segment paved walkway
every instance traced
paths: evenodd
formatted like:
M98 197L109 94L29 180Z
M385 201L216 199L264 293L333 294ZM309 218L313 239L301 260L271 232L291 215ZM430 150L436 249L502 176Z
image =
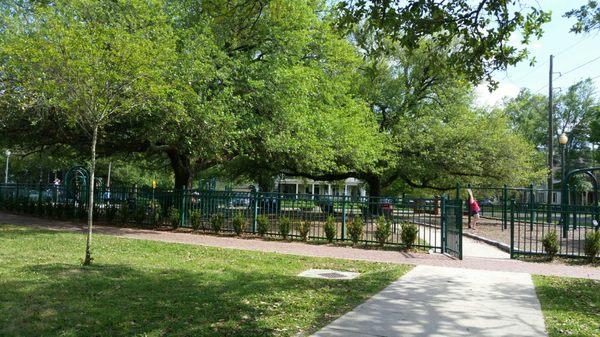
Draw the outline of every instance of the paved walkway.
M439 254L410 253L394 251L368 250L324 245L313 245L297 242L288 242L238 238L227 236L220 236L136 229L101 226L95 226L95 233L131 238L228 248L319 257L325 257L404 264L449 267L481 270L519 272L532 274L564 276L596 279L600 280L600 268L577 266L570 266L558 264L532 263L514 260L484 257L475 257L469 256L469 245L465 246L466 255L464 260L458 260ZM84 232L84 227L80 224L9 214L0 212L0 223L5 223L32 226L58 230Z
M464 269L423 266L417 266L403 277L350 312L344 315L312 336L317 337L342 337L374 336L378 337L417 336L439 337L456 336L506 337L510 336L531 337L546 336L544 320L530 275L522 273L473 271Z

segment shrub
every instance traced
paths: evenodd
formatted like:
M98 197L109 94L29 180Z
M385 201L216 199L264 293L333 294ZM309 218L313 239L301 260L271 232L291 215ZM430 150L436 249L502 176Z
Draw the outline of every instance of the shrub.
M234 217L232 221L233 229L236 234L236 235L240 236L244 231L246 227L246 222L244 217L242 213L237 213Z
M286 240L289 234L291 227L291 223L290 219L286 217L282 217L279 221L279 233L282 237L285 241Z
M269 228L269 221L267 217L263 215L261 215L256 218L257 226L257 231L260 236L263 236L268 232Z
M410 250L416 242L419 230L417 226L414 224L407 222L406 222L402 224L401 233L401 240L402 242L405 246L407 250Z
M44 215L47 217L52 217L54 212L54 206L52 202L50 201L46 201L44 205Z
M558 252L559 248L558 238L557 233L556 231L550 231L543 237L542 241L542 245L549 259L552 260Z
M65 207L64 204L60 203L59 203L55 205L54 217L58 219L62 219L64 215L64 211Z
M354 246L355 245L356 245L361 238L364 230L364 223L361 217L355 217L348 225L348 233Z
M328 216L325 223L324 228L325 233L328 243L332 243L337 233L337 226L335 225L335 221L333 217L334 216Z
M307 241L309 232L310 230L310 223L307 221L300 221L298 224L298 231L300 235L302 241Z
M382 216L380 216L377 221L377 226L374 234L377 241L379 242L380 246L383 246L391 234L391 225L390 221L386 220L386 218Z
M201 211L197 209L196 210L192 210L189 215L190 219L191 226L193 230L199 230L201 226L202 222L202 218Z
M106 212L106 218L109 223L112 223L117 215L117 210L114 205L115 204L111 204L107 207Z
M135 222L140 225L143 224L144 221L146 216L146 205L145 205L142 203L138 203L136 206L134 217L135 218Z
M119 218L122 224L127 224L129 221L129 206L127 202L125 202L120 205L119 214Z
M178 208L174 207L172 207L169 212L169 220L171 225L173 229L177 229L179 227L180 221L180 213Z
M600 231L594 231L592 232L588 232L585 237L584 246L584 250L585 254L589 259L591 263L600 252Z
M152 222L155 227L156 227L161 223L162 213L162 208L161 204L155 201L153 202L152 203Z
M210 221L211 227L214 232L217 233L221 230L224 224L225 220L223 215L219 213L218 213L211 215Z

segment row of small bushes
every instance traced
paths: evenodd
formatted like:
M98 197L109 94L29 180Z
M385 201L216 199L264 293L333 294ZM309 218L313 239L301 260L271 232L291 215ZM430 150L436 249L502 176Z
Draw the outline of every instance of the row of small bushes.
M36 215L49 218L66 219L83 219L87 218L87 208L83 202L76 206L74 202L68 203L55 203L51 201L40 202L24 197L16 200L9 198L2 200L1 207L3 210L20 213ZM161 222L164 217L160 203L154 202L138 203L132 211L128 203L124 202L120 204L111 204L104 208L102 214L107 221L111 223L119 223L126 224L132 221L140 225L150 222L149 223L155 226ZM99 207L94 207L94 219L100 218L101 210Z
M307 221L300 221L294 227L291 219L287 217L281 217L278 222L278 227L279 235L285 240L287 240L293 227L296 228L302 241L307 241L310 228L310 223ZM418 227L412 223L404 222L401 227L401 240L405 247L409 249L412 248L417 240L418 232ZM392 233L391 222L383 217L377 219L377 226L374 234L377 241L382 247ZM361 217L355 217L347 226L349 236L354 245L360 241L363 235L365 225ZM330 216L326 219L324 230L327 241L332 244L337 234L337 228L334 217ZM247 229L248 225L242 213L238 213L233 216L232 223L233 231L239 236ZM225 225L225 219L223 214L217 213L211 216L209 220L210 228L214 233L219 233ZM259 215L256 220L256 231L259 236L265 236L268 232L270 228L269 219L264 215ZM189 217L192 229L197 230L206 228L202 227L202 217L199 210L190 211ZM171 208L169 215L174 230L178 227L180 222L180 212L175 208Z
M586 233L584 243L584 253L591 263L600 253L600 231L597 230ZM553 260L556 255L559 251L560 246L559 241L558 235L556 231L549 231L542 239L542 245L545 252L550 260Z

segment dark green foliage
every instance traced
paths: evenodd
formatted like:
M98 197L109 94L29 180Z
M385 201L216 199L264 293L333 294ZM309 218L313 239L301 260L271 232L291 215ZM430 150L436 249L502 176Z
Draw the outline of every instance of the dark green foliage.
M232 221L232 224L234 232L239 236L243 233L246 228L246 221L243 214L241 213L237 213L234 217Z
M44 215L49 218L54 216L55 211L54 208L54 204L50 201L46 201L44 205Z
M326 236L327 242L332 243L336 236L337 232L337 227L335 223L335 220L333 216L328 216L325 223L324 227L324 231Z
M114 220L117 214L117 209L115 205L115 204L110 203L112 204L106 206L108 207L105 210L106 218L109 223L112 223Z
M377 241L379 242L380 246L383 246L387 240L391 233L391 223L385 217L381 216L380 216L377 221L377 226L374 234Z
M279 224L278 222L279 228L279 233L282 237L285 241L286 240L289 234L291 227L291 220L287 217L283 217L279 219Z
M309 232L310 232L310 228L311 226L309 221L301 221L299 222L298 223L298 231L300 235L302 241L307 241Z
M129 204L126 202L124 202L120 204L119 213L119 219L121 223L125 225L126 224L129 222Z
M155 227L157 227L161 224L163 216L162 205L158 202L153 202L152 205L152 222Z
M98 219L100 214L100 208L96 205L93 209L93 215L94 219Z
M401 230L401 240L402 242L405 246L408 251L412 248L416 241L418 236L418 231L419 233L418 227L414 224L408 222L404 222L402 225Z
M134 215L135 221L138 225L142 225L145 219L146 215L146 204L138 200L136 206Z
M260 236L264 236L269 230L270 225L269 223L269 219L264 215L259 215L256 220L257 226L257 231Z
M202 224L202 215L200 210L199 209L195 209L190 212L190 218L191 226L193 230L199 230Z
M362 218L358 216L357 215L348 225L348 233L352 242L354 246L355 245L359 242L362 237L364 230L364 223Z
M211 215L210 221L211 227L214 232L217 233L222 229L225 220L223 214L219 213L218 213Z
M585 237L584 246L584 252L590 261L593 261L598 254L600 254L600 231L595 231L591 232L588 232Z
M172 207L169 212L169 219L171 226L173 229L177 229L179 227L180 223L180 213L178 208L174 207Z
M550 260L554 259L555 255L557 254L559 249L559 245L558 236L556 231L549 231L542 239L542 244L543 248L547 255Z

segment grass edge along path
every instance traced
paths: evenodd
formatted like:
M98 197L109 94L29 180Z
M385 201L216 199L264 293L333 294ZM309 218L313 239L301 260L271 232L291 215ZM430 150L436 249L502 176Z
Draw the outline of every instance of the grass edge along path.
M360 304L409 270L411 266L288 255L121 238L97 234L94 238L94 264L90 267L81 266L85 237L79 234L0 224L0 335L17 336L41 335L50 336L285 336L308 335ZM345 281L298 278L296 274L308 268L336 269L361 272L361 278Z
M538 297L544 316L546 327L549 337L575 336L578 337L595 337L600 336L600 281L596 280L549 276L532 275Z

